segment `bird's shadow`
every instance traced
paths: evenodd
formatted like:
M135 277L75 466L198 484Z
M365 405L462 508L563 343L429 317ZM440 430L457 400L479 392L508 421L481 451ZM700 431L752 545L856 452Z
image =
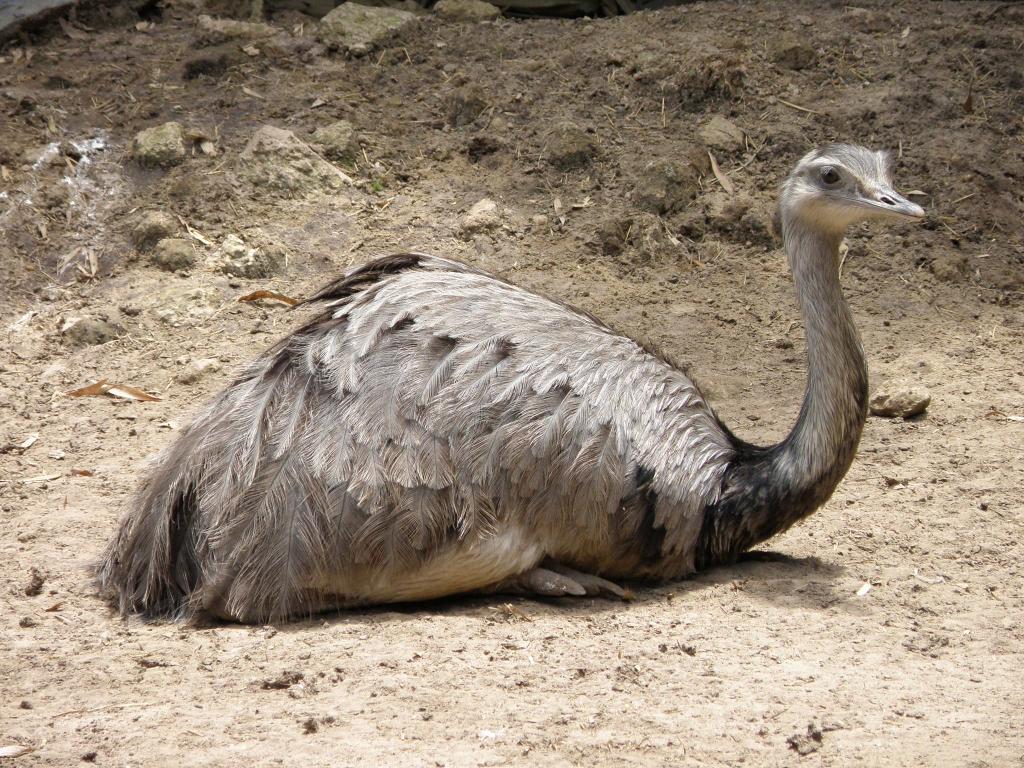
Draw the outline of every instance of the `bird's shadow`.
M512 623L561 616L581 618L610 613L621 614L636 606L654 606L668 602L685 608L690 597L726 585L754 598L779 607L818 610L833 608L854 611L860 606L846 590L840 591L839 584L847 570L844 566L815 557L796 557L769 550L756 550L744 554L735 564L713 568L687 579L668 583L629 583L633 598L627 601L598 598L543 598L516 594L456 595L427 602L402 603L323 613L273 625L280 632L303 632L314 626L361 626L413 621L426 617ZM227 622L199 620L200 626L219 627L232 626Z
M817 556L797 557L770 550L755 550L743 554L737 562L731 565L712 568L684 582L673 585L687 593L703 589L728 585L758 600L783 608L857 610L860 606L853 600L854 594L840 586L848 569L840 564L823 560Z

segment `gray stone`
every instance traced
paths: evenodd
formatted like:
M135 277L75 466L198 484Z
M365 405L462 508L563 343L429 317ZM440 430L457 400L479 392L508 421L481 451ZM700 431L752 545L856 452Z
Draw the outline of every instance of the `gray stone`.
M412 13L392 8L367 6L347 1L324 16L319 25L319 39L330 48L342 50L358 55L367 53L416 20L417 16Z
M65 319L60 329L61 340L65 343L77 347L103 344L116 339L124 333L124 328L118 324L99 318L79 317Z
M446 98L446 117L448 124L454 127L460 127L472 124L488 107L483 91L478 86L470 85L455 90Z
M347 0L350 2L356 2L365 6L392 8L409 12L420 17L430 12L414 0Z
M484 197L470 208L462 222L462 232L467 235L497 228L501 223L501 217L496 202Z
M924 412L930 403L931 395L926 388L916 385L894 382L878 389L870 401L870 411L872 415L887 417L901 417L905 419L918 415Z
M476 22L492 20L501 16L500 9L482 0L439 0L433 7L434 12L447 19L458 21Z
M936 257L931 263L930 268L935 277L942 281L951 282L961 280L969 273L969 263L967 257L961 254L944 254Z
M896 25L894 18L886 12L858 7L847 7L844 11L844 21L848 26L868 34L874 34L893 30Z
M222 367L220 361L214 358L207 358L192 361L186 365L184 369L174 376L175 381L185 385L196 383L209 374L219 372Z
M299 139L290 131L267 125L260 128L242 151L239 158L239 175L253 184L258 190L285 194L292 197L300 197L315 192L334 192L352 184L352 179L321 157L310 147Z
M142 165L147 166L169 167L178 164L184 160L187 153L184 130L180 123L172 121L155 127L143 130L136 135L133 141L131 152L132 158Z
M638 175L634 193L634 201L639 208L658 214L664 214L681 208L695 198L700 188L700 173L690 164L667 160L657 160L646 164Z
M700 128L699 137L708 148L725 152L735 152L743 149L745 145L744 136L744 131L731 121L720 115L713 115L709 122Z
M216 18L204 14L199 16L196 28L196 38L199 45L216 45L231 41L244 42L250 42L268 38L277 34L279 30L267 24L242 21L234 19Z
M181 238L164 238L157 242L152 251L150 258L152 263L159 268L170 272L189 269L195 264L196 258L195 249L191 241Z
M814 49L798 36L788 33L784 33L772 39L769 45L769 54L772 61L780 66L794 70L800 70L812 66L816 61L817 55Z
M546 148L548 161L558 169L566 171L586 166L597 153L597 142L593 137L577 127L570 125L562 125L549 135Z
M170 215L162 211L146 211L141 214L131 232L131 241L134 247L140 251L150 250L157 242L175 233L178 227L177 221Z
M342 120L317 128L312 137L312 143L318 147L323 155L331 160L347 163L353 163L359 155L360 149L359 137L351 123Z
M223 273L244 278L267 278L279 272L283 265L283 253L277 248L269 246L259 247L250 247L238 235L231 234L224 239L217 255L217 266Z

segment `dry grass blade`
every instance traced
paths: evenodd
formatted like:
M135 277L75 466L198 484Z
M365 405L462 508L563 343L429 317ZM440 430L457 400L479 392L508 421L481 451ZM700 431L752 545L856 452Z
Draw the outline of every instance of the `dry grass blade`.
M254 302L260 300L269 300L278 301L291 306L298 304L299 300L277 292L268 290L258 290L237 298L237 302Z
M34 751L33 747L15 744L0 746L0 758L10 758L19 757Z
M111 396L117 398L136 401L158 401L162 399L129 385L110 384L105 380L101 380L94 383L78 389L66 392L65 395L71 397L102 396Z
M723 188L729 195L734 194L735 189L732 183L728 178L721 170L715 158L709 150L708 155L710 162L712 171L715 177Z
M782 104L796 110L815 115L822 115L822 113L799 105L793 103L777 97L777 101Z

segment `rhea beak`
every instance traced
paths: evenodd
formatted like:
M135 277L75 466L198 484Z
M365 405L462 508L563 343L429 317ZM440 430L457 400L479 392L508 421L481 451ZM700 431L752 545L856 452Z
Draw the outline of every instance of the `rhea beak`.
M874 192L865 198L865 203L877 214L899 218L922 219L925 214L923 208L907 199L888 186L879 186Z

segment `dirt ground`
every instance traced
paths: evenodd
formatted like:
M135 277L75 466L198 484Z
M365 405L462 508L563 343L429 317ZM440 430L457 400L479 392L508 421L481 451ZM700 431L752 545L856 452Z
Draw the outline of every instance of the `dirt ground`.
M316 20L290 11L268 19L279 31L273 38L200 44L195 6L177 1L85 12L0 48L0 425L0 744L32 750L2 764L35 765L639 765L1024 766L1024 595L1021 560L1024 414L1024 198L1024 6L984 2L831 3L709 2L606 20L509 20L471 25L426 15L367 56L350 58L316 43ZM639 588L633 603L482 598L351 613L273 627L125 623L97 598L89 575L148 457L242 364L302 319L274 301L239 303L236 298L260 288L300 297L351 264L408 247L459 258L572 302L685 361L726 422L747 440L777 441L797 416L804 376L803 335L783 253L769 230L776 185L807 148L836 139L896 150L898 186L928 210L925 224L851 231L842 275L870 362L873 391L896 379L929 389L932 405L913 421L869 418L858 458L832 500L802 525L767 544L761 557L681 583ZM261 174L246 144L262 125L278 126L317 146L313 131L340 119L352 123L361 146L337 165L353 182ZM196 264L163 271L132 233L141 215L164 211ZM185 127L187 154L169 169L141 167L130 155L134 134L173 119ZM221 244L229 234L274 257L259 279L221 273ZM153 403L62 394L102 379L158 395ZM704 129L715 116L731 122L725 139ZM468 209L486 197L497 207L467 222ZM732 193L709 170L709 147Z

